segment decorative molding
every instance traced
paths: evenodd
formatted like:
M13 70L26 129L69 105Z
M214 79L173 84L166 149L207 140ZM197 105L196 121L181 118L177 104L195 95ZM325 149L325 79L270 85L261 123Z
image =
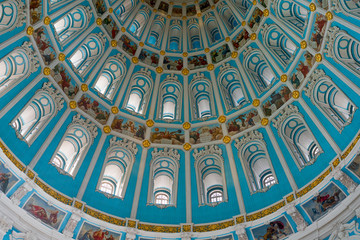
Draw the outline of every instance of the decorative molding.
M84 212L85 213L93 217L109 223L111 223L120 226L124 226L126 225L126 221L123 219L118 218L114 217L108 215L93 209L86 206L85 206L83 210Z
M214 154L220 156L222 155L222 150L216 145L207 145L201 150L195 149L193 153L194 158L197 160L209 155L213 155ZM222 158L221 158L222 160L224 159Z
M312 93L317 82L321 77L323 77L327 76L324 71L325 70L319 69L317 69L309 76L307 85L305 86L303 90L304 90L306 96L310 98L311 98L312 94Z
M299 112L299 110L297 106L290 104L283 109L281 111L272 121L273 123L273 125L279 132L281 124L290 116L294 114L296 114L302 116Z
M164 157L168 157L178 161L180 160L180 155L177 150L166 147L162 150L157 149L159 148L154 148L154 149L151 154L152 154L152 159L155 159Z
M254 130L247 133L240 139L235 139L235 146L237 149L241 149L241 147L245 144L254 140L259 140L263 141L263 134L256 130Z
M286 210L287 214L289 214L292 218L296 224L297 226L297 231L302 231L306 228L308 224L307 223L304 219L303 217L296 208L294 203L288 205Z
M29 192L33 189L32 182L28 181L27 181L21 185L12 195L10 198L12 202L16 205L19 205L22 198Z
M97 128L95 124L90 121L92 120L88 119L82 118L80 114L78 114L73 117L73 120L71 124L69 124L68 129L73 125L77 124L82 126L86 128L89 132L91 136L92 136L90 145L92 144L98 133Z
M335 179L340 181L347 189L349 193L350 193L354 192L357 185L350 177L339 168L337 168L337 169L333 171L333 174Z
M114 137L110 139L110 148L109 146L108 151L113 147L119 147L124 148L128 150L135 156L137 154L138 150L136 143L130 140L126 139L121 139L121 140L114 136Z
M74 210L63 231L63 234L68 237L71 238L73 235L75 229L81 219L81 212L77 210Z
M257 220L271 214L275 212L286 205L285 201L284 200L268 208L258 212L248 215L246 215L246 222L253 221Z
M331 173L332 169L332 167L328 168L323 174L316 179L310 184L305 187L298 192L296 192L296 197L299 198L303 196L314 188L322 182L325 178L326 177Z

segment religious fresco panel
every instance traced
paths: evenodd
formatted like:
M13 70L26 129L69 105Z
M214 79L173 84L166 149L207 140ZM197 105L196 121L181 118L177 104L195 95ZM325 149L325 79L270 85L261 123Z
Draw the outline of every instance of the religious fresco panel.
M97 121L102 124L106 124L110 114L108 110L103 106L99 104L100 103L93 99L89 96L85 94L84 93L78 101L78 107L85 112L95 119Z
M104 0L92 0L96 10L97 15L99 16L105 13L107 9Z
M150 141L153 143L166 144L179 145L183 145L185 141L185 138L184 131L180 129L165 128L161 128L155 127L157 128L153 128L150 137Z
M121 238L121 234L105 229L98 227L100 226L93 225L87 222L84 222L76 239L81 240L93 240L97 239L102 240L120 240Z
M262 106L263 111L265 115L266 116L270 116L278 109L282 106L291 98L292 94L291 90L285 85L282 85L282 86L271 94L268 98L264 100L264 102Z
M244 29L240 31L240 32L236 37L236 38L232 40L232 43L235 49L238 50L244 46L249 40L250 42L250 37L248 31L245 29Z
M311 31L310 39L309 43L312 48L316 51L320 51L323 41L325 34L327 23L327 18L325 15L319 14L317 13L315 16L315 21L314 19L313 27Z
M50 65L56 58L56 52L54 48L51 43L49 35L45 27L40 27L34 31L33 37L34 37L36 44L38 48L43 61L44 61L45 65Z
M261 121L261 117L258 115L258 111L254 109L251 110L246 112L228 121L227 126L228 132L230 136L232 136L253 126L257 123Z
M18 177L17 178L13 172L12 172L7 168L5 166L1 161L0 163L0 191L4 193L4 194L8 193L11 188L20 180Z
M199 5L201 12L203 12L209 9L210 9L211 5L210 7L210 4L208 0L202 0L199 4Z
M119 32L119 29L114 20L109 14L103 21L103 25L106 31L109 35L110 37L114 39Z
M42 7L43 9L43 4L42 0L30 0L29 4L30 16L30 24L33 25L40 21L42 21L41 20L43 16L43 12Z
M174 5L176 6L173 6L172 12L172 16L177 17L182 17L182 7L180 6Z
M153 67L157 67L159 63L159 55L148 50L144 49L142 49L139 56L139 60L144 63Z
M294 232L286 217L285 216L281 216L281 217L274 220L272 220L267 224L251 229L251 232L255 240L256 239L282 239L294 233Z
M145 125L127 119L117 115L114 119L111 125L112 130L140 140L144 140L145 138L145 129L146 131Z
M231 52L228 45L226 44L223 45L212 51L211 51L210 55L211 55L212 62L215 64L222 61L223 60L229 58L231 56Z
M249 22L249 26L254 33L259 27L260 25L260 23L263 17L263 13L259 8L255 8L255 10L253 12Z
M57 83L61 88L65 94L70 98L68 99L73 99L78 92L79 88L75 81L71 78L69 73L62 64L58 64L51 70L51 74L50 74Z
M165 56L163 62L163 69L166 70L177 70L179 71L183 69L183 58L181 57L173 57Z
M222 127L216 124L214 125L204 126L202 127L191 129L190 136L190 143L192 144L205 143L217 140L221 140L223 137Z
M136 43L134 42L124 34L125 35L122 35L118 42L118 45L121 46L122 49L131 56L134 56L138 47Z
M360 155L356 155L356 156L347 167L348 169L360 179Z
M188 5L190 6L186 6L186 12L187 16L194 16L196 13L196 9L195 5Z
M188 66L190 70L192 70L202 68L207 66L208 64L207 58L205 54L199 54L201 55L197 55L189 57L188 58Z
M299 88L301 84L307 76L310 71L315 63L315 59L313 55L310 52L306 51L305 52L301 57L298 65L294 69L292 73L290 75L290 81L292 85L295 89L298 89Z

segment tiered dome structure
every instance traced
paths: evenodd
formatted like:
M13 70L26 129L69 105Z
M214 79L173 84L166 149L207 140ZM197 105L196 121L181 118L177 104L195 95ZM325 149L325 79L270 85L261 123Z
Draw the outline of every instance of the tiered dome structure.
M7 0L0 2L0 151L0 239L152 239L156 238L185 239L339 239L343 236L359 237L358 221L354 210L360 206L360 158L358 154L360 119L360 3L356 0L195 0L76 0Z

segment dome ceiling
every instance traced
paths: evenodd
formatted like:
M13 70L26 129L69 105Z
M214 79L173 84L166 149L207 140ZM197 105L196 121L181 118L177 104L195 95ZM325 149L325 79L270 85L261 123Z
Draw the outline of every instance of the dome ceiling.
M87 0L83 1L49 0L31 0L29 4L18 0L0 2L0 97L1 139L27 168L54 189L67 197L99 211L122 218L130 218L157 224L210 223L247 215L273 206L280 208L285 199L297 196L328 168L332 161L340 156L354 139L359 129L359 50L359 4L355 1L259 0L201 1L179 0L168 1L154 0Z

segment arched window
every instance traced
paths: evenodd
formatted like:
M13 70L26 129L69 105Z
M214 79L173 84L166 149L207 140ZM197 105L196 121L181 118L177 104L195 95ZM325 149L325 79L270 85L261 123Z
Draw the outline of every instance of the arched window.
M62 17L53 24L56 34L56 36L59 42L63 45L64 45L70 40L82 33L87 27L89 23L91 16L90 10L89 7L83 6L78 6Z
M126 189L128 183L132 167L135 160L135 156L137 152L136 144L128 140L118 140L114 136L110 141L110 147L108 148L103 167L99 180L97 189L104 193L109 197L115 197L124 198Z
M162 150L155 148L152 153L152 159L150 165L150 177L149 181L148 202L149 204L153 204L161 208L169 206L176 206L177 196L178 176L179 166L179 162L180 156L177 150L171 149L166 148Z
M279 113L278 117L273 121L275 126L278 130L279 134L287 147L292 156L299 168L302 168L315 162L318 156L322 153L322 149L301 115L298 111L297 107L293 105L289 105Z
M294 43L277 25L273 24L269 25L265 24L264 26L263 33L265 46L267 50L269 50L272 55L276 57L279 62L281 63L283 68L285 68L290 65L291 62L294 58L297 47Z
M327 37L327 43L326 48L330 58L331 56L335 61L344 66L354 73L360 76L360 41L357 39L351 36L346 32L342 30L335 26L330 28L329 29Z
M255 49L248 47L245 51L244 55L245 69L248 75L256 89L258 94L262 93L267 89L275 82L276 76L269 63L265 58L263 54L259 49Z
M68 0L49 0L49 4L51 8L53 8L58 7L67 3L68 2L70 1Z
M153 86L153 80L149 71L145 68L144 68L139 71L140 72L135 73L130 81L128 89L128 91L125 103L125 109L126 109L139 114L144 114L146 111L152 90Z
M314 105L318 107L322 112L330 121L339 132L341 132L345 126L351 123L355 112L357 109L357 107L333 82L329 76L327 76L323 70L317 70L310 76L309 82L305 89L305 94L310 98Z
M143 5L139 11L137 13L135 17L130 25L129 30L132 34L134 36L139 39L142 33L145 28L148 21L150 17L150 11L148 7L144 5Z
M209 13L205 14L204 18L203 18L206 31L207 31L208 37L210 41L209 43L212 44L216 43L218 41L222 38L217 21L215 17L212 12L207 12Z
M220 2L218 8L219 15L227 27L229 32L232 32L236 27L239 24L237 19L235 18L234 14L229 7L225 2Z
M220 86L221 92L224 99L225 105L228 111L234 109L234 108L238 108L247 102L247 97L244 91L243 90L243 86L241 80L240 74L238 70L228 64L224 64L224 65L220 67L220 70L218 78L218 83Z
M277 17L281 20L292 29L301 34L303 34L307 25L308 17L309 14L308 10L303 7L294 1L282 0L277 0L279 1L275 1L275 6Z
M168 50L173 51L180 51L182 48L181 44L182 34L182 26L180 21L178 20L172 20L169 27L168 40Z
M355 0L340 0L332 2L336 7L334 7L334 10L343 10L343 12L348 13L346 14L352 15L358 18L360 18L360 2Z
M257 131L252 131L245 134L244 138L238 139L237 138L235 146L239 149L239 157L242 163L245 173L246 178L248 182L251 193L262 192L266 191L273 185L277 183L276 177L271 162L263 137L261 133Z
M165 25L165 18L161 16L157 15L154 20L151 27L149 34L148 41L148 43L156 47L160 47L161 41L163 37Z
M181 116L182 91L183 91L182 85L175 75L170 75L160 84L159 107L159 117L160 119L169 120L179 120Z
M203 73L198 73L193 79L190 84L190 89L191 103L193 107L193 115L195 119L202 119L210 117L214 114L214 110L212 92L212 86L210 80L204 77Z
M231 0L230 2L236 7L244 18L245 18L245 17L253 4L252 5L252 1L248 0Z
M26 17L25 10L25 6L22 1L14 0L9 0L0 3L0 34L11 31L12 30L17 27L19 27L24 24Z
M37 71L39 64L38 58L33 51L29 42L24 42L24 44L20 47L15 48L13 51L0 60L0 95L6 92L6 90L20 81L28 77L32 73Z
M214 145L210 145L201 150L195 149L193 155L195 159L195 167L197 183L199 203L201 205L215 205L221 202L227 201L227 192L225 176L224 165L224 161L222 157L222 150L218 146Z
M50 162L52 164L56 167L60 173L72 176L74 179L76 175L87 152L92 144L94 139L97 135L97 127L92 123L88 120L83 119L80 115L74 115L72 123L68 127L57 149Z
M125 63L125 58L119 54L115 56L117 57L112 57L108 58L99 76L94 85L94 87L100 94L102 96L106 98L111 101L113 100L116 93L127 72L126 64Z
M200 29L198 21L196 18L193 18L188 21L188 28L189 46L191 50L193 50L202 48L201 37Z
M63 106L64 101L59 92L53 88L49 82L43 84L42 89L38 90L35 94L31 99L14 119L12 120L11 125L15 130L17 135L20 139L25 141L29 146L34 142L36 138L51 120Z
M115 14L118 18L121 23L121 24L125 24L124 23L126 19L133 10L137 5L139 1L137 0L123 0L121 4L116 8L114 12Z
M92 67L99 59L104 52L105 43L105 39L103 35L100 33L96 33L98 34L92 34L87 37L87 38L81 45L72 55L70 58L70 61L75 68L79 73L80 75L84 76Z

